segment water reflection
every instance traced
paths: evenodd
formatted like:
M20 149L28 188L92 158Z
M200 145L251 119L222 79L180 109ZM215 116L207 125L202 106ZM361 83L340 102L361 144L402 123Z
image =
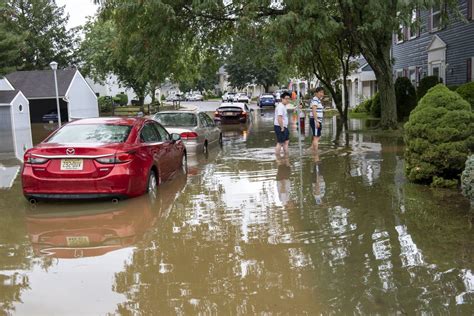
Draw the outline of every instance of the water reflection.
M126 314L164 315L175 314L425 314L471 314L474 301L473 276L474 264L472 218L465 211L470 203L457 194L406 183L403 174L403 148L399 137L383 137L354 130L337 134L335 121L330 118L322 125L329 129L323 135L319 157L305 151L300 158L297 140L292 139L289 158L275 160L272 111L264 111L252 124L223 127L224 145L222 150L210 151L208 156L189 157L190 174L164 184L156 201L145 196L120 203L74 205L70 203L42 204L37 209L23 214L18 180L14 184L0 209L7 224L0 223L0 228L9 233L1 235L0 275L3 279L0 300L6 311L16 310L19 314L39 313ZM57 305L58 297L62 308L58 313L46 307ZM73 258L76 249L81 249L83 257ZM334 145L334 137L343 139L340 146ZM302 146L309 147L309 138L304 138ZM67 286L67 296L57 292ZM98 247L102 253L88 252Z

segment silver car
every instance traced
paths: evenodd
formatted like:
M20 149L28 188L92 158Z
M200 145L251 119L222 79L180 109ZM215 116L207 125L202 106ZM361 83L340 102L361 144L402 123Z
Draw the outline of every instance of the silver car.
M222 144L222 134L220 129L214 122L205 112L185 111L165 111L154 114L153 119L165 127L168 132L180 134L182 140L186 147L188 153L207 153L209 147L218 144Z

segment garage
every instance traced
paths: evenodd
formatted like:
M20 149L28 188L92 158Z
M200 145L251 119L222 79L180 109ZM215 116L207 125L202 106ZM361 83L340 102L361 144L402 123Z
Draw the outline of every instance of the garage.
M45 114L57 113L57 104L54 75L53 70L36 70L34 71L19 71L11 73L5 76L3 84L0 84L0 90L2 86L6 88L10 87L13 89L20 90L28 99L31 112L31 123L41 123ZM61 112L61 120L64 122L82 118L98 117L99 113L97 100L97 96L77 69L60 69L56 70L58 90L58 96Z

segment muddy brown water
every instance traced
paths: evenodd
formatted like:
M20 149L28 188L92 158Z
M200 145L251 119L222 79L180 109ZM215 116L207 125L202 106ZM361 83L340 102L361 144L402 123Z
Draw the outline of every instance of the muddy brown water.
M7 181L6 177L17 172L18 165L9 160L1 165L3 187L0 192L0 307L3 313L21 315L104 315L108 314L163 315L221 315L282 314L286 315L345 314L471 315L474 310L474 244L472 222L468 201L456 192L432 189L408 183L403 174L403 142L400 136L365 131L366 121L351 121L349 133L338 133L334 119L325 119L320 155L308 152L309 138L305 136L301 156L293 123L289 159L275 159L272 111L265 111L250 124L223 127L224 147L211 150L209 156L189 157L189 171L162 185L157 197L144 196L114 204L110 202L72 202L40 203L33 208L22 197L20 179ZM34 125L35 132L46 130L43 125Z

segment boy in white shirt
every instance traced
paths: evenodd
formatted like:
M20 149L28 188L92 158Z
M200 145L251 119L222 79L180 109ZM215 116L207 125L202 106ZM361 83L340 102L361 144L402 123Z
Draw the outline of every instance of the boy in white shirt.
M288 153L289 138L288 119L288 114L286 106L290 102L291 96L288 92L283 92L281 95L281 103L278 104L275 109L274 125L274 129L277 140L277 143L275 148L275 152L277 156L281 154L281 148L286 156Z
M313 98L311 101L310 124L312 132L313 137L312 142L312 147L314 151L318 151L319 141L321 136L323 116L323 110L322 99L324 96L324 89L321 87L317 87Z

